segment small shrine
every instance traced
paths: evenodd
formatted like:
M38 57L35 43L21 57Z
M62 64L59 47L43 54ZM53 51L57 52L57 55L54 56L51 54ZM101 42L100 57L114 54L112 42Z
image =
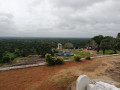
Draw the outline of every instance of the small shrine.
M62 49L62 44L60 43L58 43L58 49Z

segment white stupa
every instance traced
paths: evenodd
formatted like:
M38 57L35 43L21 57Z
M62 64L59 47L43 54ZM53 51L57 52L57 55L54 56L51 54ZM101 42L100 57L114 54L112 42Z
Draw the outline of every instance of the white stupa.
M88 76L84 75L80 75L77 80L76 85L76 90L120 90L120 88L115 87L115 86L108 83L103 82L101 81L97 82L94 84L90 84L90 80Z

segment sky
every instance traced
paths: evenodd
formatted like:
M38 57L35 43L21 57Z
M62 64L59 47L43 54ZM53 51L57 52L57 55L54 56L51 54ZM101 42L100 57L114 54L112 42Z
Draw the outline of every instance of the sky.
M98 35L102 35L107 36L107 35L111 36L116 37L118 32L120 32L120 0L0 0L0 37L92 37Z

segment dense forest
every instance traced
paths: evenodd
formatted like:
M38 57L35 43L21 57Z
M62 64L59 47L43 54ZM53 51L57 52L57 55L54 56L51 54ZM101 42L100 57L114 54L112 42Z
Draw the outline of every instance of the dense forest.
M40 55L45 56L46 53L52 53L50 54L54 53L53 50L57 48L57 44L59 43L63 44L63 49L64 47L64 45L67 43L72 43L74 47L72 47L77 49L79 48L83 48L85 47L87 42L89 42L87 41L91 39L87 38L0 38L0 63L4 63L9 62L12 60L14 60L14 58L19 57L25 57L29 55Z

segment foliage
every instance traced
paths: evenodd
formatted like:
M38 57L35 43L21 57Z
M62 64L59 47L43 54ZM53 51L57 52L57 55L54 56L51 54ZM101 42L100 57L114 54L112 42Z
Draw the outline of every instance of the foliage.
M52 58L51 54L46 54L45 57L46 62L49 62Z
M59 57L52 57L51 54L46 54L45 57L45 59L48 64L48 65L52 66L56 64L62 64L64 62L63 58Z
M97 45L98 52L99 54L99 52L101 41L105 38L101 35L97 36L96 36L91 39L95 41Z
M104 37L106 38L102 40L100 45L101 49L109 49L114 51L114 53L118 53L116 52L117 46L117 39L112 37Z
M67 42L69 42L73 44L75 48L81 48L85 47L86 42L90 39L88 38L0 38L0 60L2 60L3 56L7 53L14 53L16 58L19 57L26 57L30 55L42 55L44 57L46 53L49 53L53 55L52 49L55 48L57 48L57 44L60 43L64 45ZM59 51L55 50L55 54L56 53Z
M55 64L56 62L56 64L60 64L64 63L64 61L62 57L57 57L56 60Z
M45 57L45 59L48 64L48 65L53 66L51 65L55 65L56 59L56 58L51 56L51 54L46 54Z
M2 62L3 63L9 63L10 61L10 57L7 55L3 57Z
M120 33L118 33L117 38L118 39L120 39Z
M54 53L58 53L60 51L58 49L54 49Z
M15 57L15 54L13 53L6 53L6 56L7 54L10 58Z
M100 45L101 49L110 49L111 48L111 44L110 40L114 38L111 37L105 37L105 39L103 39Z
M9 62L14 60L15 58L14 53L4 53L2 56L1 60L0 58L0 63L9 63Z
M120 50L120 38L115 40L117 41L116 44L116 49L119 50Z
M75 56L74 57L75 61L80 61L81 57L82 56L77 56L79 55Z
M63 60L73 60L75 58L72 56L68 57L64 56L63 55Z
M76 52L71 52L77 55L81 55L79 56L84 57L90 55L90 53L89 52L81 51L74 51Z
M91 58L92 57L88 56L84 59L91 60Z
M36 50L38 55L42 55L43 57L48 53L52 54L53 56L52 47L49 43L42 43L38 45Z
M71 43L65 43L64 48L67 49L73 49L73 44Z
M92 38L98 45L98 48L101 42L104 38L102 35L98 35L100 36L96 36Z
M117 50L120 50L120 41L119 36L120 38L120 33L118 33L117 38L114 38L110 36L105 36L105 37L101 35L93 37L92 40L93 40L97 43L98 47L97 49L98 49L99 52L99 49L103 49L103 52L105 52L105 50L113 50L115 54L116 52L117 54Z
M3 57L3 53L4 52L0 51L0 61Z
M105 54L114 54L114 51L112 50L105 50ZM101 49L99 53L102 54L103 54L103 51Z
M15 58L15 54L13 53L8 53L7 52L6 56L7 54L12 62Z

